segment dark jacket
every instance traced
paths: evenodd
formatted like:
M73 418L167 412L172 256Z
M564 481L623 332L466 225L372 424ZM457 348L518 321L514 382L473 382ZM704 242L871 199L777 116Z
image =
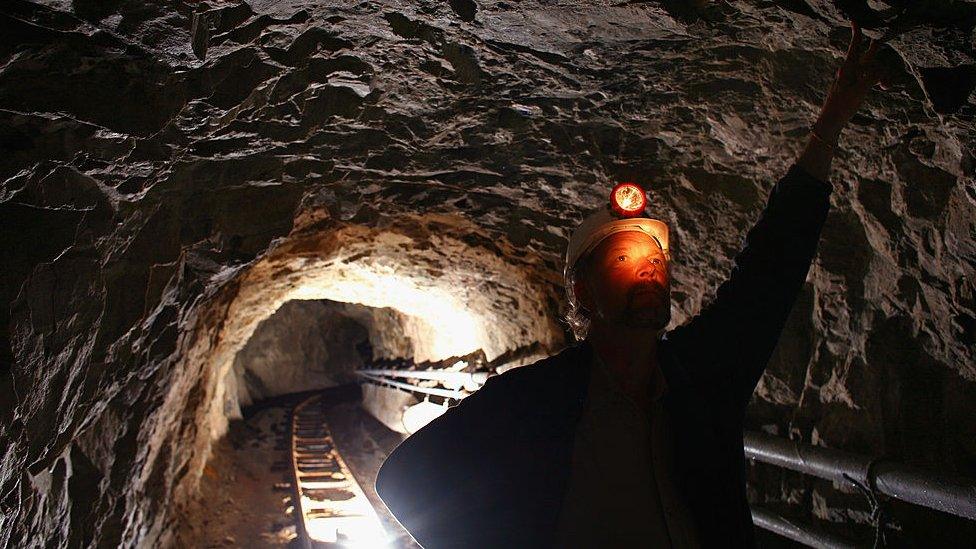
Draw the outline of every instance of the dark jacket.
M728 280L719 287L715 300L690 322L667 333L659 344L659 360L668 384L665 404L672 422L677 489L687 503L703 547L754 546L754 532L745 490L745 465L742 434L745 408L769 359L811 263L829 207L830 184L819 181L794 165L772 190L766 209L748 234ZM500 547L550 547L569 473L574 436L588 387L591 346L584 342L538 362L491 377L483 387L398 445L379 471L375 489L399 521L426 548Z

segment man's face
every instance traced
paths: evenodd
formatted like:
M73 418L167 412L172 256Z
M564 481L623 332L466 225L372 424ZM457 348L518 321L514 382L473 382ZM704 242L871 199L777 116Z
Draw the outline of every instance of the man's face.
M649 235L635 231L628 231L613 234L604 239L589 255L575 286L576 294L582 305L590 311L590 321L635 328L665 329L670 320L670 282L668 261L663 251Z

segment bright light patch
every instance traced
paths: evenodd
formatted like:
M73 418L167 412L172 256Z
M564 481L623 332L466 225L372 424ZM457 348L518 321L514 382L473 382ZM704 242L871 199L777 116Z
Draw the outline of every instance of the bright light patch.
M428 401L424 401L415 405L407 407L402 416L402 421L405 429L408 433L412 434L419 430L426 425L444 413L447 409L447 405L439 405Z
M389 543L388 536L374 517L358 516L341 516L339 517L315 518L306 518L306 529L309 537L316 541L330 543L339 543L343 547L368 549L387 547Z
M422 323L413 327L419 333L409 334L416 343L425 345L425 349L417 349L418 358L423 357L429 360L437 360L453 356L465 355L488 345L487 334L483 323L454 295L437 286L421 287L417 279L405 276L384 265L351 263L340 266L327 278L316 279L314 284L307 284L297 289L290 295L289 299L327 299L343 302L356 303L375 308L389 307L418 320Z
M643 190L637 185L633 183L621 183L613 188L611 195L611 204L614 210L621 215L626 216L634 216L640 214L644 209L646 205L646 198Z

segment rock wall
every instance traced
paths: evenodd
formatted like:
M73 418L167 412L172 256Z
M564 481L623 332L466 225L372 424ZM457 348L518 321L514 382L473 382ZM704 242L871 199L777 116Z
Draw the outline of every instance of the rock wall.
M234 358L233 373L238 379L238 398L242 407L268 397L324 388L356 381L355 371L363 365L363 358L357 350L369 344L368 333L364 326L339 314L328 302L304 300L288 301L271 316L260 323L252 336Z
M408 316L395 309L367 307L358 304L319 300L290 300L258 324L254 332L233 358L232 369L225 380L226 388L225 414L231 417L238 417L240 408L269 397L324 388L358 381L356 371L376 359L428 360L430 356L422 353L433 346L430 341L438 337L437 331L422 319Z
M225 429L232 360L260 322L290 299L328 299L397 309L412 318L418 357L434 357L479 345L491 357L536 340L551 350L562 344L560 269L566 237L585 212L603 202L609 183L627 178L649 186L655 209L673 228L675 324L688 320L714 293L772 185L796 157L847 45L849 15L888 38L892 88L875 91L844 134L832 174L832 207L817 260L751 411L750 424L826 446L887 455L945 472L976 474L976 284L976 185L974 181L974 2L778 0L772 1L604 3L484 2L174 2L164 3L7 0L0 5L0 248L0 425L0 545L165 545L172 540L173 510L193 492L211 441ZM772 477L758 498L800 493L824 520L844 520L820 489Z

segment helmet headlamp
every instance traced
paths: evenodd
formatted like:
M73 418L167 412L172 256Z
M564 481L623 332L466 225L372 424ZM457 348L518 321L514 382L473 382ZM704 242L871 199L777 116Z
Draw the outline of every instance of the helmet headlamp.
M616 185L613 189L610 196L610 203L612 210L622 217L634 217L643 214L647 202L645 193L641 187L634 183L623 182Z

